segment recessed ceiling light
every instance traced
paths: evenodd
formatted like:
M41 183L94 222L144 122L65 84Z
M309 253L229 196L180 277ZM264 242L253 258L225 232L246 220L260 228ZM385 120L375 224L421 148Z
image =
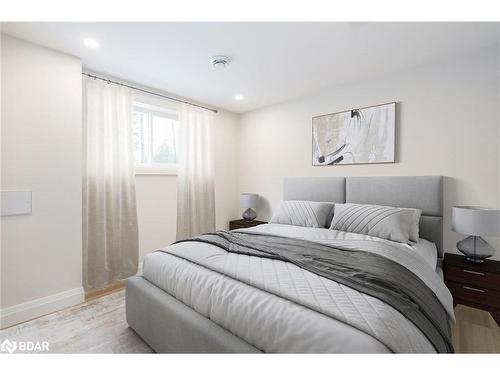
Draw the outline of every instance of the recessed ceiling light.
M245 97L241 94L236 94L235 97L236 100L239 101L243 100L244 98Z
M91 48L95 48L99 47L99 43L95 40L90 38L85 38L84 41L83 41L86 46Z

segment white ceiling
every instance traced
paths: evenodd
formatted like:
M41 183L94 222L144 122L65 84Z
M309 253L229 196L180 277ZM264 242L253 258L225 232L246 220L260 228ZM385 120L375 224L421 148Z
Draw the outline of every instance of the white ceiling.
M359 81L425 64L497 43L499 38L499 23L2 23L3 32L30 41L77 56L82 59L85 68L105 73L155 88L213 106L240 113L307 94L327 87ZM210 57L218 54L228 55L233 60L226 70L215 71L209 63ZM98 49L90 49L82 44L85 37L90 37L101 43ZM239 102L234 99L235 93L242 93L246 98Z

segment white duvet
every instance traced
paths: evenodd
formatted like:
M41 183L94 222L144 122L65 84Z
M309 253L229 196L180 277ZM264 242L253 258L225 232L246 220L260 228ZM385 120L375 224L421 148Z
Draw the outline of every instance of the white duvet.
M420 330L395 309L377 299L283 261L231 253L212 245L196 242L186 242L168 246L164 251L150 254L145 258L143 272L146 279L203 315L263 351L268 352L332 353L347 352L434 352L434 348ZM372 251L397 261L420 277L434 292L450 315L454 319L451 295L434 269L436 253L434 245L421 239L414 247L363 235L318 228L310 228L276 224L268 224L240 231L265 233L305 239L333 245L338 244L356 249L362 246L364 251Z

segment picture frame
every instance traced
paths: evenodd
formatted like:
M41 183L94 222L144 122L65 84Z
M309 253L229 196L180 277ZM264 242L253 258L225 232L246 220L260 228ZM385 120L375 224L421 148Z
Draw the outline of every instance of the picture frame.
M387 103L316 116L312 118L312 166L360 164L395 163L396 137L396 102Z

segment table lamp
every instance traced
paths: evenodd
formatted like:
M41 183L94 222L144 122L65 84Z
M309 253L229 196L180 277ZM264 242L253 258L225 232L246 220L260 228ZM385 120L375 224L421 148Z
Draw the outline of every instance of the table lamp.
M452 231L470 236L458 242L457 247L459 251L466 255L468 261L476 263L482 263L487 258L492 256L495 251L492 246L480 236L489 236L493 237L500 236L500 209L482 207L466 206L458 206L452 208Z
M257 217L257 215L254 209L255 208L257 207L258 199L258 194L250 193L242 193L240 197L240 204L241 208L247 209L243 212L242 216L244 220L252 221L253 220Z

